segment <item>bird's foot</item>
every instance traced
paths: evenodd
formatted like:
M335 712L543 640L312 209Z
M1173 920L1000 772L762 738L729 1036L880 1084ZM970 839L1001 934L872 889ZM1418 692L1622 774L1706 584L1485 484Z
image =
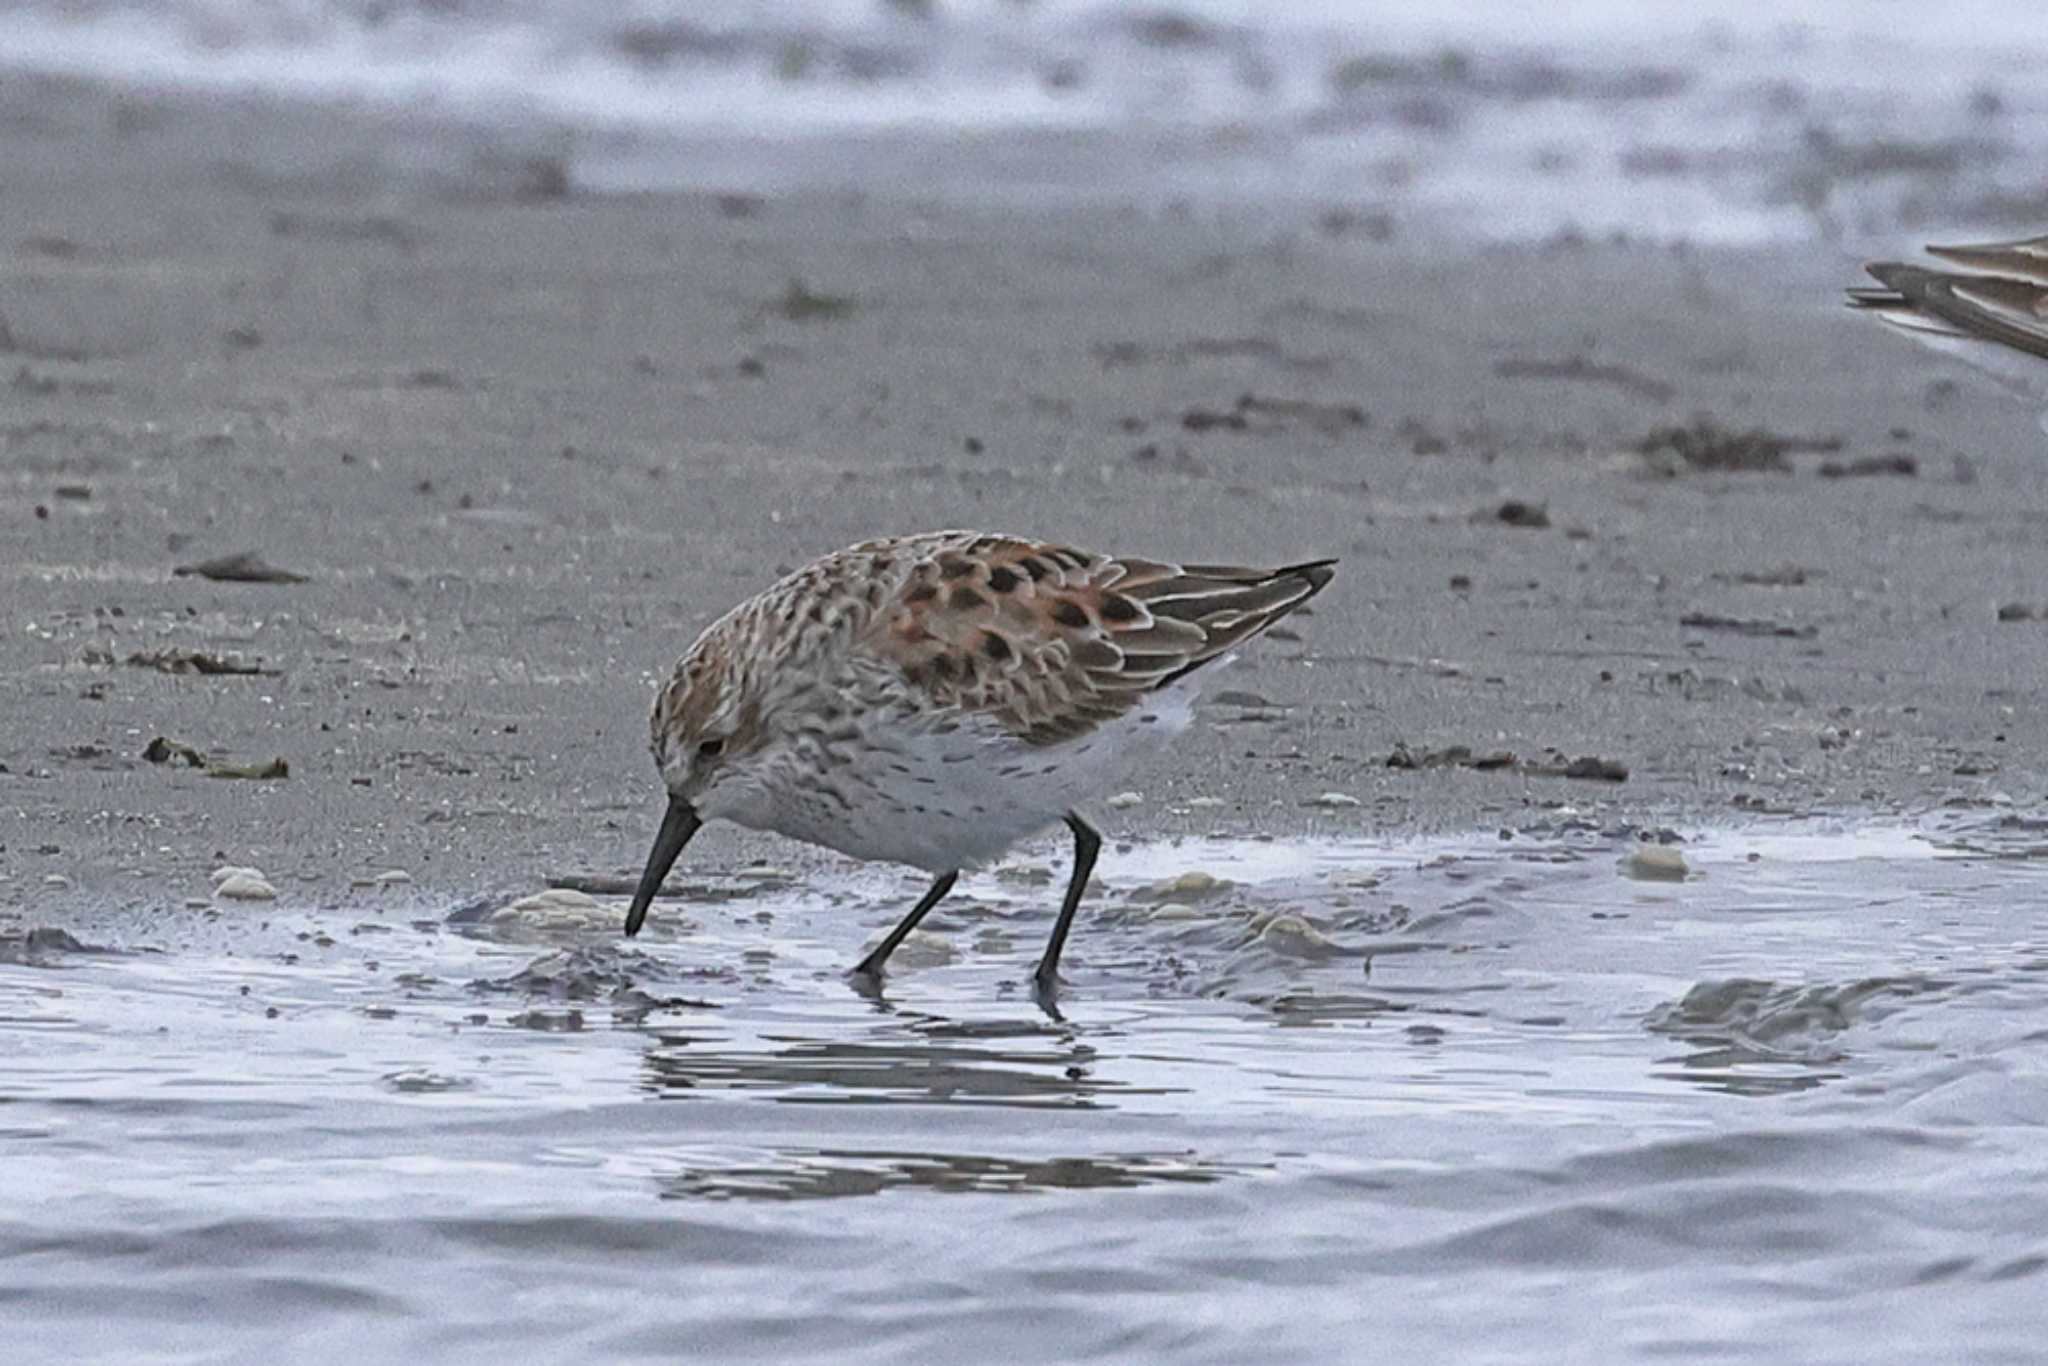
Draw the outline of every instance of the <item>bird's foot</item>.
M1061 1018L1057 1004L1062 983L1056 971L1047 971L1042 967L1032 976L1032 992L1035 1003L1048 1014L1056 1019Z

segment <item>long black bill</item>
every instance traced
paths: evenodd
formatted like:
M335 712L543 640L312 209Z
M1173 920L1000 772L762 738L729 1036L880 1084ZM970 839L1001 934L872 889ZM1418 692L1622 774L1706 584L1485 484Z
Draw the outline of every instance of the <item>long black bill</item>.
M672 796L652 850L628 912L624 932L627 937L636 935L641 928L651 903L670 869L702 822L693 807L685 800Z

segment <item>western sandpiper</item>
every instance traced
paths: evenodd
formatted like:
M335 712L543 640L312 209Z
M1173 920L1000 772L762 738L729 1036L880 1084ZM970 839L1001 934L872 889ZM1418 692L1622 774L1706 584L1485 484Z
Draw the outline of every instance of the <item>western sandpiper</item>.
M697 637L654 700L651 747L668 792L668 807L626 919L626 935L637 933L666 874L701 823L719 817L870 859L909 864L935 875L925 895L853 971L875 982L891 954L966 870L993 860L1018 841L1064 822L1074 837L1074 862L1060 911L1034 977L1041 998L1053 991L1062 949L1101 842L1075 805L1109 788L1135 757L1189 724L1197 672L1301 606L1333 578L1332 559L1270 569L1162 563L971 531L944 531L869 541L816 560L735 607Z
M1967 362L2038 405L2048 404L2048 235L2019 241L1961 246L1927 246L1928 253L1961 268L1947 270L1887 261L1868 264L1865 269L1885 287L1849 289L1850 306L1875 312L1878 318L1942 353Z

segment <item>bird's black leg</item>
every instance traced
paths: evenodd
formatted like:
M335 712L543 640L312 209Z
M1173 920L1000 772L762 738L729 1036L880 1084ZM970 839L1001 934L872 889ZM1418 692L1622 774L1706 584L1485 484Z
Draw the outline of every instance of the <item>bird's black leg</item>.
M1033 976L1040 995L1049 995L1056 985L1059 960L1075 914L1100 849L1100 834L1076 813L1069 811L1065 820L1075 839L1074 861L1069 882L1058 917L1044 953Z
M950 892L958 876L958 869L939 874L925 894L904 918L873 951L863 958L853 971L855 975L879 980L886 960L937 903Z

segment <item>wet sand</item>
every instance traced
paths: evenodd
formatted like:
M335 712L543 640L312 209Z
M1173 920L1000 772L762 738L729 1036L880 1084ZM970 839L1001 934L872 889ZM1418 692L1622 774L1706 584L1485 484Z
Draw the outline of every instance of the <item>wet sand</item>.
M393 868L447 895L636 868L660 808L644 738L650 689L695 632L734 600L810 556L876 533L970 524L1167 557L1345 561L1314 613L1246 654L1183 745L1127 784L1144 799L1103 813L1113 838L1213 832L1376 838L1586 824L1688 830L1812 813L1892 813L2041 799L2048 627L2000 607L2048 608L2048 447L2031 414L1840 309L1855 261L1825 248L1741 252L1610 241L1488 246L1426 221L1349 222L1321 208L1124 204L1111 191L1020 206L881 171L865 192L584 195L547 148L459 128L21 80L0 93L0 452L1 917L207 893L206 869L246 862L305 897ZM830 856L718 828L691 848L695 867L812 866ZM1777 469L1701 468L1656 431L1695 423L1793 438L1730 448ZM287 761L284 780L230 780L142 756L158 735L232 766ZM247 549L304 582L216 583L175 568ZM260 675L173 674L132 660L173 649L230 658ZM1586 758L1626 767L1626 781L1556 776ZM1461 745L1486 767L1434 761Z

